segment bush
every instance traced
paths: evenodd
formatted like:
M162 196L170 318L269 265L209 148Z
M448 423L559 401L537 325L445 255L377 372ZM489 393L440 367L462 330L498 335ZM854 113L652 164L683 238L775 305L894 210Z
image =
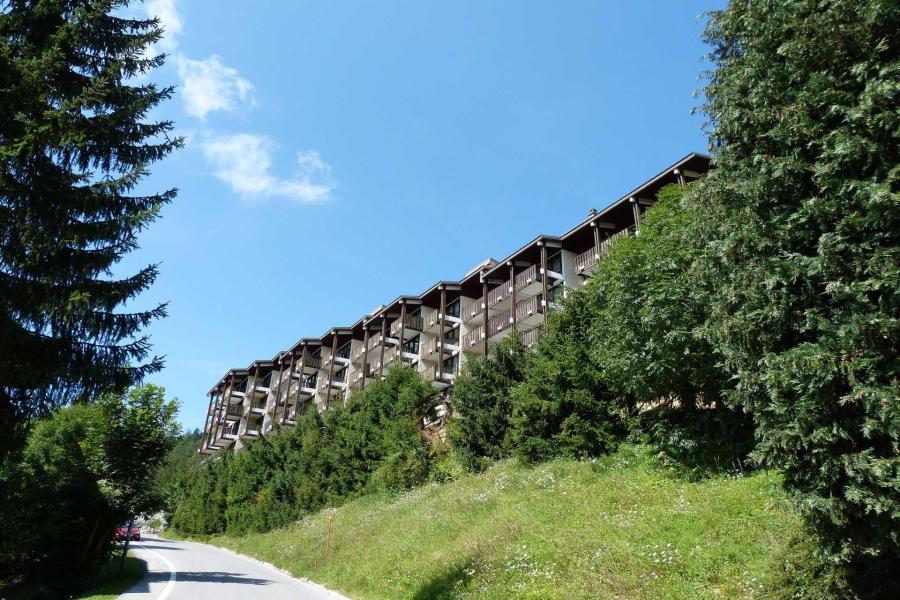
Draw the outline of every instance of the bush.
M261 438L240 451L214 457L184 479L177 494L178 502L171 521L173 529L184 533L207 535L220 533L239 534L268 531L328 505L339 504L371 488L397 492L427 481L430 467L429 447L420 434L422 419L432 408L434 389L409 368L393 368L384 380L374 382L363 391L352 394L344 406L337 406L323 415L312 409L300 417L295 426Z
M525 379L511 390L513 432L512 441L515 454L529 461L540 460L556 456L585 457L606 453L615 448L624 431L622 419L603 380L601 368L591 353L590 324L594 321L595 309L588 295L581 290L571 292L565 300L563 310L552 313L545 332L533 352L528 354Z
M517 335L511 333L491 350L488 356L475 358L467 363L463 373L456 379L452 395L453 416L450 427L450 441L465 457L470 468L477 468L484 458L497 459L508 456L512 448L510 415L512 411L510 399L510 389L524 378L526 349Z
M682 187L671 185L661 189L657 202L642 218L640 235L619 240L600 264L585 290L594 308L594 316L590 326L594 361L602 366L602 376L621 409L630 416L629 423L643 441L656 445L689 470L700 472L745 459L754 446L752 420L742 412L726 405L722 398L730 387L729 377L713 344L702 333L717 282L703 277L702 261L707 249L699 234L707 217L690 194L691 186Z

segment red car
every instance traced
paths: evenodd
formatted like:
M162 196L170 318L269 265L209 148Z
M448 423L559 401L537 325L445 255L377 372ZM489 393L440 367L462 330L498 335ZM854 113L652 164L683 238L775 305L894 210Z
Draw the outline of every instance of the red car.
M141 529L139 526L132 526L130 530L127 523L116 528L114 532L114 539L118 541L130 538L131 540L140 541Z

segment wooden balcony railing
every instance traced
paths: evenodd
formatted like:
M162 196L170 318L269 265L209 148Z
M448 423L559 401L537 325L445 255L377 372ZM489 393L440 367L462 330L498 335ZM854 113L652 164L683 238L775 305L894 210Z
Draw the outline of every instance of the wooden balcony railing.
M575 261L576 271L580 273L594 266L597 262L597 252L596 247L591 247L586 251L576 256Z
M526 347L530 347L534 345L537 341L542 331L542 327L538 326L522 334L522 342Z
M445 369L442 369L440 365L435 365L432 370L433 381L441 381L446 382L452 380L456 373L455 368L452 372Z
M512 312L508 309L490 318L488 322L488 337L492 337L497 334L511 327L510 317Z
M316 357L308 353L303 357L303 362L304 368L308 368L317 369L321 368L321 357Z
M242 405L238 404L229 405L226 410L226 416L235 417L239 417L243 414L243 410Z
M540 296L535 296L521 301L517 303L515 313L516 317L516 321L521 321L535 314L543 314L543 308Z
M490 307L495 305L502 301L510 295L510 282L506 281L489 291L487 295L487 306Z
M441 320L442 316L439 310L435 309L426 313L425 322L426 329L430 329L434 327L439 325Z
M514 280L516 288L516 290L520 290L535 282L539 282L541 277L538 265L533 265L526 269L517 275L516 275Z
M466 350L483 341L483 326L479 325L478 327L463 336L462 341L462 348Z
M388 366L398 357L399 353L396 347L392 347L385 350L384 357L384 366Z
M463 313L463 320L467 322L473 319L482 313L482 306L484 299L482 297L472 301L464 308Z
M440 338L432 338L424 342L421 346L420 356L425 357L429 356L437 352L439 347Z
M624 229L614 234L601 242L600 247L599 255L601 258L606 255L612 246L618 241L626 237L633 235L635 231L633 227Z
M422 317L418 315L405 315L405 316L397 319L391 324L390 331L392 336L400 335L401 327L408 331L422 332L424 323Z

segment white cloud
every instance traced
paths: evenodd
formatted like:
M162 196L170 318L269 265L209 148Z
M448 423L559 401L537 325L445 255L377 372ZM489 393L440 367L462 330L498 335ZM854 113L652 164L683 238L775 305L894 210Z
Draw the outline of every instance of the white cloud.
M157 44L161 51L172 52L178 47L178 42L177 38L183 27L183 22L176 6L176 0L145 0L145 10L148 16L159 19L164 30L164 36Z
M187 113L203 120L209 112L219 110L232 111L242 106L254 107L253 87L251 83L240 76L238 71L222 64L217 56L213 55L204 60L193 60L181 55L176 57L179 75L182 81L181 92Z
M272 155L276 146L272 140L264 136L243 133L234 135L210 138L203 144L204 156L214 168L214 175L231 187L232 191L249 200L271 197L283 197L306 203L311 203L327 200L335 187L330 177L330 168L316 151L305 151L297 154L297 173L289 178L280 178L272 174Z

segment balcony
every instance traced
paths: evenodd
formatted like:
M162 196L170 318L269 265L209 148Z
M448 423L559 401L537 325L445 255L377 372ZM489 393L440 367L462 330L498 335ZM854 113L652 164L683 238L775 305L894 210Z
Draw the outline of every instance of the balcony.
M374 376L371 369L367 369L368 372L364 375L364 370L360 368L355 371L354 372L351 378L350 385L351 389L360 389L363 387L363 383L364 379L367 381L372 380Z
M340 376L336 375L332 378L324 377L319 386L319 391L323 392L327 391L329 387L333 389L347 389L346 375Z
M515 276L514 281L516 291L525 294L538 293L541 289L542 276L538 265L534 264Z
M237 402L242 401L246 394L247 383L247 379L241 382L232 386L231 387L228 392L229 402Z
M237 440L237 434L239 427L239 422L234 422L231 426L227 425L218 432L217 439L213 441L213 445L220 447L227 447Z
M487 307L490 308L498 304L508 298L511 294L511 289L510 280L503 283L490 290L487 295Z
M462 341L462 348L464 351L469 350L482 351L482 343L484 339L483 330L483 326L479 325L478 327L463 336Z
M360 342L356 346L352 354L352 362L361 362L366 352L366 348L364 343Z
M434 365L432 372L432 380L440 387L445 387L450 385L454 379L456 375L455 373L446 372L442 372L440 365Z
M617 232L601 242L600 246L600 250L598 254L600 258L605 256L616 242L627 237L635 235L636 230L633 226Z
M517 326L525 326L536 325L543 321L543 316L544 308L541 301L542 297L538 295L521 301L517 303L515 313L516 322Z
M240 419L243 414L243 407L237 404L233 404L228 406L225 412L225 417L226 421L236 421Z
M420 356L423 360L434 361L439 359L442 344L439 338L433 338L422 344ZM459 351L460 347L459 341L443 340L443 351L445 358Z
M307 352L302 358L303 370L317 370L321 368L321 358L313 355ZM298 366L301 361L297 361Z
M424 332L436 334L440 332L440 326L443 321L444 327L452 326L463 321L459 316L454 316L448 314L444 315L438 310L433 310L426 315ZM480 301L479 299L476 313L476 315L480 313Z
M431 338L423 343L420 348L420 355L423 359L430 360L435 360L439 350L440 344L439 338Z
M255 402L251 403L249 409L251 413L258 416L264 414L266 410L266 402L264 401L262 402Z
M483 308L484 301L483 296L475 300L474 300L464 307L463 313L463 321L468 322L481 315Z
M240 437L243 439L253 439L257 438L260 434L259 424L254 424L243 431Z
M350 351L348 347L345 352L343 349L332 355L330 351L323 351L323 357L321 361L321 368L328 368L332 362L339 366L345 366L350 363Z
M490 318L488 322L488 338L491 338L511 328L512 327L511 314L511 310L508 309Z
M399 338L402 328L405 340L423 331L424 327L424 322L421 316L417 315L406 315L395 320L390 327L390 333L392 337Z
M385 350L384 355L383 363L384 367L387 367L393 363L398 357L399 353L396 347L392 347Z
M576 272L580 274L591 271L597 263L599 258L595 247L591 247L586 251L576 256L575 261Z
M317 375L306 375L298 378L300 380L298 383L299 388L294 388L293 393L289 388L288 393L288 399L294 398L295 393L302 399L307 399L316 393L316 387Z
M522 334L522 341L525 346L530 348L536 344L539 338L542 331L542 327L538 326Z

